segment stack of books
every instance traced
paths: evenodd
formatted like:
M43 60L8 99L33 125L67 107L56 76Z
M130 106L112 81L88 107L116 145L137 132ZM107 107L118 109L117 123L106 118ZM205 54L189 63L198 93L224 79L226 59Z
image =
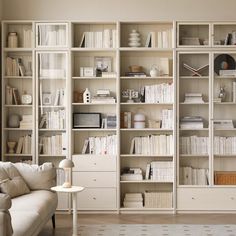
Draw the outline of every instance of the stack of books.
M125 169L121 176L121 181L138 181L143 180L143 178L142 169L140 168L125 168Z
M214 120L213 122L215 130L216 129L233 129L234 127L233 121L231 120Z
M31 115L22 115L22 120L20 122L20 128L27 129L32 129L33 125L32 127L33 121L33 116Z
M26 72L24 67L23 62L21 58L15 58L7 57L6 60L6 76L24 76Z
M232 155L236 154L236 136L229 137L225 137L215 136L214 139L214 154L219 155Z
M127 208L142 208L143 206L143 198L142 193L126 193L125 196L123 203L124 207Z
M116 127L117 119L116 114L107 114L107 117L106 117L102 119L102 123L101 128L108 129L115 129Z
M185 97L184 103L204 103L203 98L201 93L187 93L186 92Z
M115 103L116 101L114 97L112 95L111 97L110 90L108 89L100 89L98 90L97 91L97 95L95 96L91 99L91 103Z
M31 154L32 146L32 137L30 135L26 135L21 137L20 137L17 143L16 152L16 154Z
M127 72L126 71L125 76L130 77L146 77L147 76L145 72Z
M187 116L182 118L181 117L180 124L180 128L183 129L199 129L203 128L203 118L199 116Z
M187 185L208 185L209 183L209 171L208 169L200 168L195 168L187 166L185 167L180 167L180 184Z

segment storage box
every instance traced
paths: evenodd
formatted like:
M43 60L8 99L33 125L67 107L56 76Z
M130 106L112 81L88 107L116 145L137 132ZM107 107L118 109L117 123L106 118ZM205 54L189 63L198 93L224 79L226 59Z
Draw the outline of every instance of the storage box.
M144 207L147 208L172 208L172 192L145 192L144 195Z
M215 185L236 185L236 171L215 171L214 173L215 181L214 179Z

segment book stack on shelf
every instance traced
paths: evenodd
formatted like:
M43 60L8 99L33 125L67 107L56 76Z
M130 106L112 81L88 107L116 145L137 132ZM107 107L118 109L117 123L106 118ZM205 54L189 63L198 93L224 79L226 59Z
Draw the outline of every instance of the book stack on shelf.
M24 67L22 58L15 58L7 57L6 60L5 70L6 72L6 76L24 76L26 72Z
M26 48L31 48L32 46L32 29L23 29L23 47Z
M173 110L169 109L165 109L161 111L161 128L164 129L173 129Z
M203 96L201 93L185 93L185 98L184 103L204 103Z
M117 124L117 119L116 114L107 114L107 116L106 117L102 119L102 123L101 128L108 129L115 129Z
M171 161L154 161L149 164L147 164L145 179L150 179L154 181L163 182L173 182L174 178L173 173L173 162Z
M182 118L181 117L180 124L180 128L183 129L202 129L204 127L203 124L203 118L199 116L186 116Z
M66 123L66 117L65 110L60 110L56 111L49 111L42 115L41 120L39 126L39 128L54 129L65 129L66 127L65 121Z
M115 103L116 101L116 99L112 96L111 95L110 90L108 89L100 89L96 91L98 92L97 93L95 97L94 95L91 100L91 103Z
M84 144L82 150L82 154L86 154L103 155L107 155L105 154L112 155L116 155L117 151L117 136L115 135L106 135L108 136L90 137L86 139L85 138Z
M193 136L184 137L180 137L180 153L183 154L192 154L205 155L209 153L209 137L199 137L195 135L191 135Z
M131 128L132 126L132 113L130 112L121 112L120 117L120 124L121 128Z
M130 77L145 77L148 75L144 72L142 71L140 72L125 72L125 76Z
M123 172L121 176L121 181L138 181L143 180L143 176L142 169L140 168L124 168Z
M145 86L145 103L171 103L174 101L173 84L174 83L167 84L169 83L163 83L161 84L152 85L148 86Z
M213 123L215 129L233 129L234 127L233 120L225 120L221 119L223 120L214 120Z
M185 166L187 167L180 167L180 174L179 172L180 180L180 184L187 185L208 185L209 183L209 171L208 169L200 168L194 168L190 166Z
M16 154L31 154L32 146L32 139L31 135L27 135L20 137L18 140L16 150Z
M67 143L66 137L66 133L63 133L61 134L49 136L40 136L39 141L39 154L54 155L66 155L66 141Z
M236 136L229 137L225 137L215 136L214 139L214 154L219 155L225 155L230 154L228 155L236 154Z
M144 207L149 208L172 208L173 206L172 202L173 194L172 192L153 192L145 191L144 196Z
M151 155L172 155L174 151L173 148L173 136L171 135L150 135L148 136L138 137L134 137L132 140L130 150L130 154L134 154Z
M143 198L142 193L126 193L124 199L123 204L125 208L142 208L143 206Z
M45 46L66 45L66 28L62 25L55 26L51 25L40 25L39 28L39 45L41 46Z
M21 101L18 89L13 87L11 87L8 85L7 84L5 91L6 89L5 94L5 104L8 105L20 105L21 103Z
M81 41L79 47L86 48L116 48L117 46L116 42L117 32L115 29L104 29L103 31L91 32L85 32L83 33Z
M157 33L152 31L148 33L145 45L145 47L149 47L156 48L154 47L161 48L172 48L173 46L172 42L173 36L173 29L166 29L168 30L158 31Z
M22 115L22 120L20 122L20 128L27 129L32 129L33 127L33 116L31 115Z

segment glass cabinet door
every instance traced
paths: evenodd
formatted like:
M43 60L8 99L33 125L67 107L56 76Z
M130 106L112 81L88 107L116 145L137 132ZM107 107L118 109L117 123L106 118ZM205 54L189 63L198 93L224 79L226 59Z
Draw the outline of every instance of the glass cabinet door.
M37 24L36 25L36 30L37 34L36 41L36 46L39 47L64 47L68 46L68 24L66 23L39 23Z
M37 55L38 64L37 77L37 93L38 107L37 111L38 123L38 138L37 142L38 144L38 153L39 163L47 162L49 157L54 157L49 160L57 166L60 160L67 157L68 144L67 131L67 114L66 110L67 96L66 92L67 82L67 52L39 52Z

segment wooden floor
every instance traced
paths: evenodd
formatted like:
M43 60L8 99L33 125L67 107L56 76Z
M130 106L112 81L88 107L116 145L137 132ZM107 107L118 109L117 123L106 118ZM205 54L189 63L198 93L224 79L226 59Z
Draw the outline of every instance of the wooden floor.
M169 215L171 214L166 215L158 214L160 215L152 214L147 214L143 215L139 214L123 214L119 215L113 214L79 214L78 217L78 224L236 224L236 214L185 214ZM45 226L43 230L38 236L67 236L71 235L72 231L72 215L64 214L56 214L56 229L54 230L52 229L52 225L51 221Z

